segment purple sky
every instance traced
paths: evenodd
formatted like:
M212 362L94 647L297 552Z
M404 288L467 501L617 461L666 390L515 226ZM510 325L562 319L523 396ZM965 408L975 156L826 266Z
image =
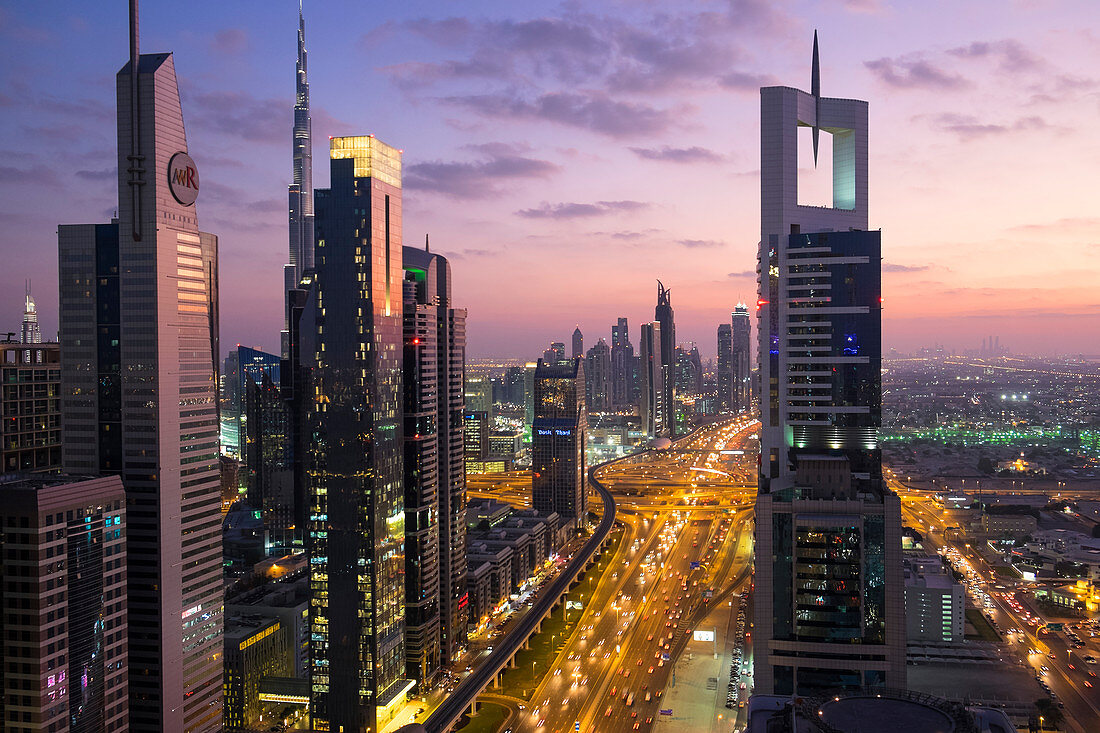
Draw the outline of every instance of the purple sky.
M405 151L405 236L414 245L430 232L433 249L452 258L458 303L469 308L469 355L536 357L550 340L566 341L578 322L590 346L621 315L629 318L635 344L640 321L652 319L656 277L671 288L679 340L714 354L716 331L738 299L753 302L759 221L758 87L772 83L808 88L812 30L820 31L822 94L870 101L871 225L884 231L884 343L903 351L934 342L970 349L991 333L1015 351L1100 354L1100 197L1099 193L1100 39L1094 2L991 1L917 3L864 0L807 2L638 0L618 2L313 2L306 3L317 188L328 184L327 135L372 133ZM144 4L142 50L175 52L191 154L201 168L200 226L221 237L222 339L277 351L281 314L281 266L287 256L286 214L297 3L254 0ZM5 268L0 305L8 330L18 330L24 278L32 278L45 334L56 332L56 224L108 220L117 202L113 77L126 58L126 2L43 0L0 7L0 244ZM815 203L828 168L807 172L804 193Z

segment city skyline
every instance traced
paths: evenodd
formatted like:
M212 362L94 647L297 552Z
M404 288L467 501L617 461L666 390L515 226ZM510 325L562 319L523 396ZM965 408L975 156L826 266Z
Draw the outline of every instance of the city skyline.
M738 299L748 300L754 288L758 86L805 78L807 38L820 29L823 92L883 99L874 114L871 216L888 234L884 260L884 347L905 351L936 343L973 349L991 332L1014 352L1078 353L1089 349L1073 335L1096 329L1099 310L1087 286L1098 267L1085 175L1096 154L1082 149L1085 116L1095 114L1096 83L1079 72L1096 53L1083 22L1084 2L1049 8L972 9L946 29L919 11L868 3L793 3L781 9L740 2L736 21L719 6L699 11L671 10L651 29L651 9L608 6L578 17L549 2L504 11L485 3L460 20L427 3L347 22L348 8L305 4L309 37L336 41L311 46L310 78L316 145L330 135L371 131L407 149L409 239L432 232L438 250L464 265L456 275L456 296L471 308L470 356L534 357L548 340L564 339L578 323L594 343L621 314L639 323L647 316L650 284L656 276L677 290L678 339L715 355L714 329ZM292 119L295 4L289 2L260 25L243 10L211 5L198 12L149 7L145 48L202 49L186 55L181 93L203 173L208 221L223 234L223 309L234 316L222 340L278 352L280 267L285 262L287 154ZM112 60L96 49L119 45L125 7L5 8L7 79L0 88L0 101L11 107L9 173L5 178L6 253L20 260L19 276L34 279L43 331L56 333L56 266L51 255L55 223L99 219L113 212L112 89ZM575 278L561 278L561 268L582 253L586 265ZM394 102L375 110L360 100L385 92ZM0 305L14 315L20 293L12 287ZM530 298L531 285L555 289L551 298ZM562 57L553 74L537 61ZM502 51L490 64L483 50L493 45ZM1065 254L1056 261L1045 254L1054 246ZM667 183L654 196L652 178ZM996 179L995 195L981 184Z
M0 92L13 132L0 213L17 250L1 309L23 279L22 323L0 345L2 476L0 480L0 718L4 731L405 733L724 730L1089 731L1099 716L1100 591L1100 354L1075 356L1092 347L1091 250L1044 239L1030 259L982 255L1001 227L1061 208L1078 227L1088 211L1089 116L1065 113L1100 98L1100 84L1056 64L1086 60L1068 41L1037 51L1074 7L1036 15L1032 5L915 13L896 0L716 0L508 6L480 0L451 18L435 2L384 8L297 3L297 22L293 99L266 95L290 68L266 50L267 32L284 18L206 5L139 16L139 0L129 0L128 61L120 66L109 12L0 9L0 38L14 26L24 51ZM56 280L36 270L35 220L52 217ZM1021 341L1037 327L1068 356L1029 356ZM112 58L113 106L99 109L98 63ZM103 118L116 127L108 168L95 161ZM957 46L955 35L1012 26L1021 33ZM901 288L894 323L912 343L890 342L891 285ZM87 56L53 72L90 38ZM1072 256L1068 274L1046 252ZM31 279L59 289L31 296ZM905 51L933 37L938 51ZM742 272L742 240L756 242ZM169 28L142 41L140 27ZM103 210L100 187L118 194Z

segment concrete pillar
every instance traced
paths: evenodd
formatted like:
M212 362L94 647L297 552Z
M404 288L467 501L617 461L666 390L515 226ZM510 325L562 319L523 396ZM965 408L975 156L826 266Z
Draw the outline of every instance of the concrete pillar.
M508 666L510 668L516 668L515 656L514 655L509 659Z
M500 688L502 673L495 673L493 680L493 689L498 689Z
M477 703L476 698L471 702L469 713L470 716L475 716L477 712Z

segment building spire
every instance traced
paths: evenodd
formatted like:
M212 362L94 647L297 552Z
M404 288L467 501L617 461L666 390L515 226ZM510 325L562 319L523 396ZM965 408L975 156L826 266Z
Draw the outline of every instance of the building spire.
M145 184L144 175L145 171L143 163L144 157L141 151L141 143L140 139L141 123L138 77L140 56L139 47L139 31L138 0L129 0L130 92L130 152L127 157L129 178L127 182L131 193L132 203L131 217L132 221L131 234L133 241L142 241L142 212L141 187Z
M314 208L312 178L312 159L311 122L309 104L309 87L307 77L307 53L305 45L305 29L302 2L299 0L299 26L297 34L297 55L295 77L296 92L293 113L292 146L292 181L288 187L289 252L287 263L284 267L284 289L287 293L283 337L283 350L286 355L290 321L289 291L299 287L303 274L314 268Z
M814 98L815 110L814 124L812 128L812 138L814 162L816 168L818 159L819 139L820 128L818 123L818 119L820 115L820 80L818 38L816 28L814 33L812 59L811 78L811 94Z
M24 315L22 323L21 338L22 343L41 343L41 334L37 316L36 305L31 292L31 282L28 278L25 283L25 306Z

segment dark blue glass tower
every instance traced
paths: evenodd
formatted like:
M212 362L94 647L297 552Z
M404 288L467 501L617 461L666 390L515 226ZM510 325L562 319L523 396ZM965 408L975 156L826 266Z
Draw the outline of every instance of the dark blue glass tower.
M405 628L402 349L403 279L401 233L400 152L369 136L331 139L330 189L317 191L315 272L310 298L300 319L301 361L308 373L303 395L306 412L306 483L309 495L311 706L315 730L379 731L413 683L405 679Z

